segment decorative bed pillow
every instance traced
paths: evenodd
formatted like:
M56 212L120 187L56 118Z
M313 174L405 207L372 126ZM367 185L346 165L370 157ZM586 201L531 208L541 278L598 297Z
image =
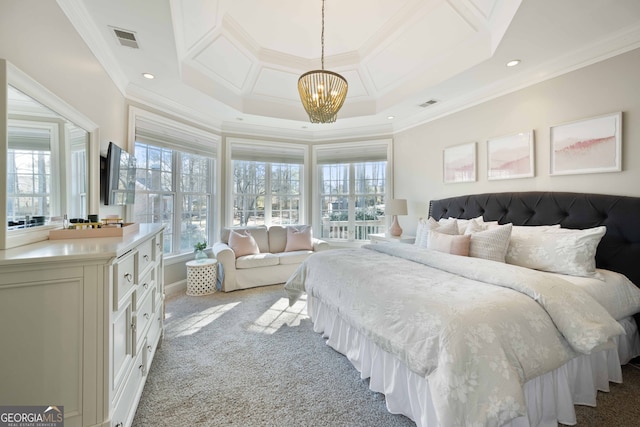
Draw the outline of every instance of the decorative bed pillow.
M431 230L428 235L426 248L442 252L448 253L453 255L468 256L469 252L471 237L470 235L452 235L440 233L439 231Z
M556 229L549 229L539 232L517 232L512 234L508 250L505 258L507 263L544 271L559 273L576 276L589 277L598 277L595 268L595 255L597 247L606 230L605 226L581 230L566 229L562 228Z
M229 236L229 245L233 250L235 254L236 258L247 255L257 254L261 252L260 251L256 241L249 231L245 230L240 232L234 231L236 230L231 230Z
M470 235L471 238L470 243L469 256L473 257L486 259L505 263L505 256L509 247L512 228L512 224L486 226L486 224L480 224L472 220L465 231L465 235Z
M512 233L536 232L552 230L557 230L561 228L560 223L555 225L551 225L529 226L513 226Z
M291 226L287 227L287 240L285 248L285 252L297 251L302 250L313 250L312 231L311 226L301 226L295 227Z
M433 218L431 216L423 225L419 239L420 243L418 246L423 247L427 247L428 242L427 241L431 230L436 230L442 234L455 235L459 234L458 231L457 221L455 219L452 221L448 221L441 224Z
M483 216L479 216L471 219L463 219L451 217L445 219L441 219L437 222L442 225L450 222L455 221L458 227L458 234L464 234L467 227L472 221L480 224L484 224L484 220Z
M426 220L423 218L419 218L417 225L416 232L416 237L414 241L414 245L419 246L423 245L422 244L423 233L423 229L425 226Z

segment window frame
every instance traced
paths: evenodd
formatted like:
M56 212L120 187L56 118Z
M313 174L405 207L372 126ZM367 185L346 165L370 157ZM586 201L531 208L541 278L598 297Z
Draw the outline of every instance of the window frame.
M270 176L272 172L272 165L287 162L277 161L271 156L266 155L261 159L260 152L276 149L285 150L301 150L303 157L302 168L300 174L300 197L299 224L309 224L308 207L310 202L307 197L310 173L309 145L304 143L257 140L231 137L226 139L226 159L225 163L226 177L226 181L225 190L226 194L225 201L226 206L225 213L225 227L233 227L234 213L234 184L233 145L236 144L245 147L251 146L255 148L255 157L254 161L266 163L270 166L265 171L265 180L268 182L264 185L271 184ZM271 212L271 197L274 193L270 192L265 194L265 225L268 226L272 225L270 220ZM269 215L269 221L266 220Z
M54 217L62 215L61 206L67 198L66 189L60 186L60 171L67 168L67 161L66 157L61 155L60 142L60 124L57 122L14 119L8 119L8 128L34 128L48 131L49 135L49 150L34 150L22 149L25 151L43 151L48 153L50 157L49 162L50 171L47 179L49 188L49 192L38 196L37 193L10 193L8 187L6 197L7 209L9 204L9 198L17 197L21 194L27 194L42 199L48 198L49 206L49 212L46 214L41 214L49 217ZM8 180L10 174L7 163L5 166ZM7 161L9 157L9 152L15 148L7 147ZM7 210L7 217L10 215Z
M322 230L322 208L321 199L322 195L319 168L320 164L348 164L351 172L355 169L355 164L359 163L381 161L373 155L370 160L366 160L367 153L372 147L386 151L385 192L385 200L393 199L393 139L380 139L342 143L317 144L313 146L311 183L312 187L312 227L317 230ZM350 153L359 153L358 158L348 162L343 161L333 163L317 161L322 150ZM368 240L337 239L322 237L318 233L318 237L336 246L360 246ZM351 202L357 197L355 190L355 179L351 178L352 174L350 171L349 193L347 197L349 201L348 208L350 212L355 209L355 204ZM386 228L389 228L391 220L385 215ZM355 225L350 221L349 226L352 230ZM356 216L354 211L354 215L349 215L349 218Z
M217 239L221 224L221 201L220 192L222 175L221 158L221 142L219 136L211 132L197 128L187 124L173 120L134 106L129 107L128 152L134 153L135 149L137 124L138 120L153 124L171 130L179 132L185 132L193 136L195 140L187 142L183 141L172 143L159 142L155 145L150 142L145 142L150 145L159 146L177 152L203 155L211 158L210 165L213 169L208 185L210 189L210 202L211 206L207 215L207 246L211 247ZM179 248L180 230L176 204L182 204L182 199L177 196L181 192L170 191L174 198L173 228L171 237L173 251L164 255L165 261L169 264L181 261L192 256L192 251L184 252L175 252ZM176 168L176 157L175 153L172 157L172 190L176 189L177 181L180 177ZM125 218L133 218L133 206L129 205L125 209Z

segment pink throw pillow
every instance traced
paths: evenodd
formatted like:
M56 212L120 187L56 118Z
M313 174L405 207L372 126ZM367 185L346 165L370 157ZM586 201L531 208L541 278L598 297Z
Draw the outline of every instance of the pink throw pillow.
M441 233L434 230L431 230L428 235L427 248L430 249L455 255L465 256L469 256L469 251L471 239L471 235L450 235Z
M305 226L295 227L289 226L291 227L287 227L287 240L285 248L285 252L295 251L302 250L313 250L312 231L311 226Z
M233 250L235 254L236 258L247 255L256 254L260 253L257 243L252 235L246 230L238 232L232 229L229 236L229 245Z

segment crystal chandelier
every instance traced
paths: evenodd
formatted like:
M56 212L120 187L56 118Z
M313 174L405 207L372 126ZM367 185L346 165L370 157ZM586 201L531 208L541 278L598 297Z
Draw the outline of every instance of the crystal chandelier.
M337 114L343 104L347 94L348 86L346 79L340 75L334 72L324 70L324 24L325 0L322 0L322 24L321 43L322 47L321 60L322 69L310 71L303 74L299 77L298 84L298 89L302 103L312 123L332 123L336 121Z

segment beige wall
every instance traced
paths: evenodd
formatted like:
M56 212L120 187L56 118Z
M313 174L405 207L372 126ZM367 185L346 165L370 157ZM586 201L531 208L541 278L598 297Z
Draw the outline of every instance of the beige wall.
M54 0L1 0L0 5L0 58L4 58L87 117L99 126L101 151L105 152L109 141L126 148L126 131L127 115L124 97Z
M640 196L640 96L640 48L627 53L501 97L435 121L395 134L394 167L395 197L408 199L410 216L399 218L406 233L413 233L418 218L427 214L428 200L471 193L515 191L571 191ZM623 111L622 148L623 172L561 176L550 176L549 133L552 125L610 113ZM535 177L513 180L487 181L486 139L531 129L535 132ZM444 147L477 141L477 163L478 179L474 183L442 184L442 156Z

